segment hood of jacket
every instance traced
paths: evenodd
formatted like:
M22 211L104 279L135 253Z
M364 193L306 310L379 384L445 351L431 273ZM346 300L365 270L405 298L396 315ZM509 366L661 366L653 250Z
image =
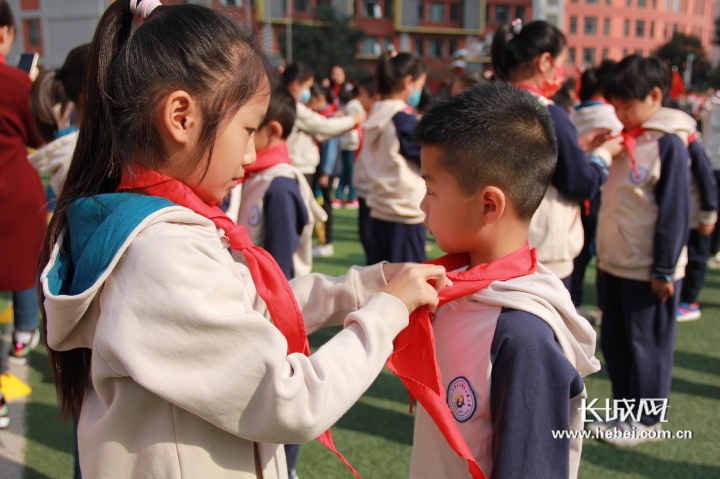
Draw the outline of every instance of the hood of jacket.
M78 132L77 130L60 137L42 147L32 154L28 156L28 159L39 172L47 172L51 174L50 184L54 191L59 194L68 168L71 161L78 138Z
M679 110L667 108L662 108L643 124L641 128L660 131L669 134L675 134L681 139L686 146L688 146L688 139L691 134L697 131L697 122L689 115Z

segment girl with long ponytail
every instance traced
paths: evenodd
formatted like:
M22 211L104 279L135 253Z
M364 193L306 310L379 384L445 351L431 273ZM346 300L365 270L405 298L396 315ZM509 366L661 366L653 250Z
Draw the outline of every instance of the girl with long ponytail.
M282 443L303 443L316 438L336 453L328 428L352 406L382 369L392 350L392 340L408 323L408 312L423 304L438 305L437 290L443 287L446 273L438 266L383 265L353 270L339 279L313 274L288 283L278 265L267 252L253 245L246 230L229 219L217 205L243 179L245 168L255 161L254 133L264 119L270 97L269 64L252 34L218 11L192 4L162 6L158 0L115 0L101 18L92 43L82 99L82 120L77 144L40 259L41 279L39 290L51 365L63 416L78 417L78 441L83 478L288 478ZM311 357L307 333L330 324L346 327ZM236 251L246 264L234 263L227 247ZM145 21L133 30L135 16Z
M558 28L544 21L535 21L523 26L519 19L503 26L494 35L492 47L492 60L495 74L498 79L533 92L543 104L547 105L552 116L558 143L558 160L556 170L545 198L532 219L529 232L531 244L537 248L539 261L553 271L571 289L573 263L583 247L584 237L580 214L580 203L597 196L607 176L607 169L613 157L621 152L621 138L607 139L609 131L593 131L580 142L567 110L556 105L550 100L563 83L563 68L567 60L568 52L565 36Z

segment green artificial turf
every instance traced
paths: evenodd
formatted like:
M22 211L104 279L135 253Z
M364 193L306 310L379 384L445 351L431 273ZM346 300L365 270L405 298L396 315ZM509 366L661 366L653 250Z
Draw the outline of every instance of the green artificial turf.
M605 478L611 479L658 478L708 479L720 477L720 350L720 271L710 271L705 289L700 298L704 317L696 322L679 324L673 379L669 430L692 430L694 437L690 440L672 440L622 449L591 441L585 441L579 477L586 479ZM335 444L364 479L407 478L412 445L413 418L408 411L407 393L401 383L389 371L385 370L360 400L332 429ZM30 383L34 390L28 406L28 441L26 478L70 478L72 469L72 445L70 428L59 426L54 390L48 367L46 350L41 347L32 353L30 361ZM364 256L357 236L356 211L336 210L335 257L316 260L315 271L336 275L343 274L352 264L364 264ZM301 448L298 474L303 479L340 479L353 477L333 453L315 441ZM610 383L604 370L586 379L589 397L603 400L610 395ZM336 332L336 328L319 331L310 338L313 348L319 347ZM595 302L593 269L587 279L588 302ZM436 248L430 255L434 257L441 254Z

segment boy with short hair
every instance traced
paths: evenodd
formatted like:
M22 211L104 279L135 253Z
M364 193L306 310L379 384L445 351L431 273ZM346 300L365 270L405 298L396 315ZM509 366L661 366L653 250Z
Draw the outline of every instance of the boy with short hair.
M696 128L695 121L683 112L660 107L670 88L672 75L660 59L633 55L626 58L613 69L605 88L605 95L615 108L618 118L624 124L625 149L611 165L602 195L602 204L599 215L597 247L598 267L603 277L599 300L603 313L601 332L603 351L612 385L614 399L634 401L635 412L641 409L641 400L669 399L676 330L676 312L687 260L686 247L689 232L690 204L688 137ZM631 420L596 423L591 429L619 432L635 429L635 437L607 438L603 439L621 447L654 440L642 432L661 430L661 413L645 409L638 423Z
M295 102L288 93L280 90L273 92L265 118L255 133L255 143L257 154L256 162L245 169L238 223L246 228L253 243L266 249L275 259L288 279L310 274L312 266L312 234L315 224L326 220L325 211L315 200L312 190L301 171L291 164L286 140L292 130L296 114Z
M453 284L446 289L432 325L443 390L456 424L474 459L490 479L577 477L582 439L554 439L552 430L582 430L582 419L578 409L582 398L587 397L582 378L600 369L595 353L595 333L589 323L577 314L564 284L549 270L537 262L535 251L528 244L528 229L533 214L543 200L557 162L557 143L550 114L532 93L498 82L471 88L432 107L415 128L416 140L422 145L421 172L428 190L420 207L426 215L425 223L442 250L450 254L439 261L448 268ZM421 399L417 412L410 475L412 479L469 479L468 463L453 451L428 406ZM467 268L457 269L459 258Z

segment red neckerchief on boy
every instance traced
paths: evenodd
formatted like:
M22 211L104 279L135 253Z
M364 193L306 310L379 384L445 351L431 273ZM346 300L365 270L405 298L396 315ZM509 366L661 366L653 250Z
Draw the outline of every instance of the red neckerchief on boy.
M446 395L436 357L434 333L431 322L432 312L425 306L413 312L408 327L401 332L394 341L394 351L387 363L388 368L398 376L408 389L410 397L410 411L415 397L419 401L431 417L455 452L468 461L470 473L474 479L487 479L470 451L458 427L454 417L447 403ZM464 254L452 254L426 262L445 266L448 278L452 279L453 285L445 288L439 293L439 307L464 296L478 292L496 281L504 281L531 274L536 270L537 262L536 250L527 243L522 249L490 263L478 265L466 271L452 272L468 265L469 257Z
M689 145L694 142L697 141L697 131L695 131L688 136L688 145Z
M210 220L219 228L224 231L232 249L243 253L254 284L260 297L265 301L273 323L285 337L288 343L288 354L295 353L310 354L304 319L293 292L284 274L273 257L268 252L252 243L245 228L236 224L216 205L211 206L202 201L189 186L177 180L134 164L132 178L128 169L124 169L122 180L116 191L140 190L151 196L163 197L178 205L185 207ZM329 430L319 436L318 440L336 454L358 479L359 475L343 456L336 449Z
M284 142L258 151L256 153L257 160L253 164L245 168L245 171L243 181L247 180L250 175L264 170L280 164L291 164L287 143Z
M647 131L645 128L640 127L634 129L630 131L622 131L619 136L622 136L624 143L625 148L626 148L631 161L632 168L637 179L640 180L642 177L637 166L635 154L634 152L638 136Z

